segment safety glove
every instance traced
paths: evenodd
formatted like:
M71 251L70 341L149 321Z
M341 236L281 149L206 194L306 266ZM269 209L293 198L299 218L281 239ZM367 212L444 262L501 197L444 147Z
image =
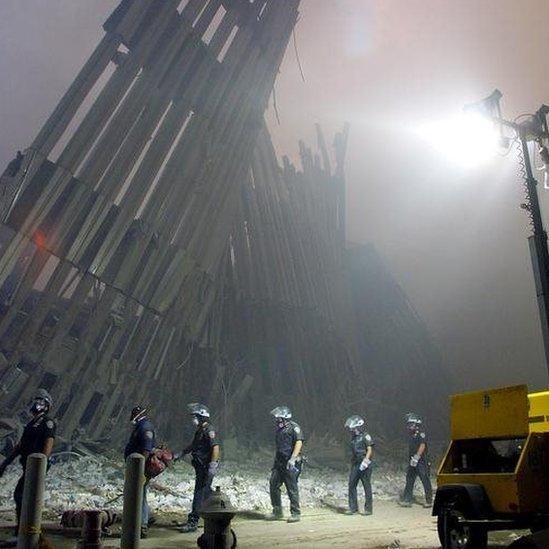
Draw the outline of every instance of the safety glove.
M287 469L293 472L296 472L297 470L296 463L297 459L298 458L293 456L288 460L287 465Z
M418 464L421 458L421 456L417 454L416 454L412 456L410 460L410 466L413 467L417 467Z
M359 469L360 471L364 471L370 466L371 462L371 460L367 458L364 458L361 463L360 462Z

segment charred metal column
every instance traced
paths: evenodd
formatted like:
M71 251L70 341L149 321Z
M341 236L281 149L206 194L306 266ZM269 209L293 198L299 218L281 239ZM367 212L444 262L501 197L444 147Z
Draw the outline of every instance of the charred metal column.
M41 524L44 496L44 484L46 471L47 457L43 454L38 453L30 455L27 459L25 471L25 479L21 514L19 527L17 549L37 549L41 530Z

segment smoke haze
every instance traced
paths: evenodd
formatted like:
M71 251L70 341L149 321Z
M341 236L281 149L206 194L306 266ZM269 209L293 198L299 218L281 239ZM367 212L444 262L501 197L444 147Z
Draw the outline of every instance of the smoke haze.
M523 200L515 151L480 168L464 168L434 150L418 137L415 130L424 122L440 120L459 113L463 104L483 98L496 87L504 92L503 107L507 119L536 109L549 100L547 51L549 22L549 5L545 0L338 0L303 0L296 36L296 50L291 42L275 88L280 126L271 105L268 118L278 150L297 159L297 139L315 142L314 123L319 121L329 138L346 120L352 124L347 161L348 205L348 239L352 242L373 242L426 322L456 380L456 390L526 382L533 388L546 388L547 380L528 246L528 220L518 206ZM100 27L118 0L2 0L0 7L0 164L5 165L18 149L26 148L103 34ZM547 211L549 190L540 190L542 207ZM297 56L301 62L305 77L302 82Z

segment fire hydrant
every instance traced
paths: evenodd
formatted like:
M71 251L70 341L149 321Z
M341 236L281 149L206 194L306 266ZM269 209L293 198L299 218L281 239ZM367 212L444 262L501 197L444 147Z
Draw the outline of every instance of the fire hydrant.
M220 491L220 487L218 485L215 490L207 500L203 504L200 510L200 514L204 520L204 533L198 538L197 543L200 548L205 549L233 549L237 547L237 540L235 532L230 528L232 518L236 515L236 510L231 504L227 496Z

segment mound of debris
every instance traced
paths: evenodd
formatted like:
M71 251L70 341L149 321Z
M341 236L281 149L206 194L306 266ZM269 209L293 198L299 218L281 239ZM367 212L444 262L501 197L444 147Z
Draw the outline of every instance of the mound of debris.
M100 455L79 456L75 453L65 453L52 464L47 477L45 506L47 519L56 520L68 509L110 509L120 511L122 503L123 475L123 463L108 456ZM270 510L269 481L271 462L264 454L244 462L224 461L213 484L220 486L222 491L228 495L233 505L241 511L264 512ZM149 502L157 517L187 514L191 506L194 482L194 470L188 463L179 462L151 482L149 493ZM305 468L300 481L301 500L304 507L345 506L347 497L347 477L345 471L311 465ZM403 481L402 472L390 468L378 467L373 475L374 498L385 500L397 498ZM0 511L5 519L11 516L13 507L12 494L20 472L20 466L14 464L7 470L0 488Z

